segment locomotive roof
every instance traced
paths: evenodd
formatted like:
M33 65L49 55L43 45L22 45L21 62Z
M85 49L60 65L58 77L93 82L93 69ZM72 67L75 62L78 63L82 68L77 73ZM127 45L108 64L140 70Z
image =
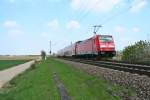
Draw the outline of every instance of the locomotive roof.
M113 36L111 35L97 35L100 36Z
M83 41L78 41L75 43L79 43Z
M81 41L77 41L76 43L80 43L85 42L93 38L94 37L96 37L94 36L92 37L91 37L87 39ZM111 36L113 35L102 35L96 34L96 36Z

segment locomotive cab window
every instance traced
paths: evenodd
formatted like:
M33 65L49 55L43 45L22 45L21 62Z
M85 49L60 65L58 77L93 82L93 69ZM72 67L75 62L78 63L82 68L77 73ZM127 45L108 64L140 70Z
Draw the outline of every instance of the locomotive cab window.
M100 41L103 42L112 42L113 40L112 36L100 36Z

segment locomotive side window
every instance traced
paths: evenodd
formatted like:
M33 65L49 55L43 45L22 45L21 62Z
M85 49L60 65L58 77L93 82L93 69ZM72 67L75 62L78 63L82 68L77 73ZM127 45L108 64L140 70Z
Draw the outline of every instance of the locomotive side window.
M112 36L100 36L100 41L103 42L112 42L113 40Z

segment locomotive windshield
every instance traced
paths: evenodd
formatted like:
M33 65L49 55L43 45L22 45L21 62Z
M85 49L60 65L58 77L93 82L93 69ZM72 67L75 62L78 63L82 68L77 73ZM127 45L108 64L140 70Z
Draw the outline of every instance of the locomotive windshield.
M112 42L113 40L112 36L100 36L100 41L103 42Z

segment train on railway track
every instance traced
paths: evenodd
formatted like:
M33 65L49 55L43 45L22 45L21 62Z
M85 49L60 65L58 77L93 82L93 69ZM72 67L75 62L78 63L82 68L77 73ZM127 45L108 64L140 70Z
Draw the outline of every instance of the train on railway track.
M57 52L57 56L66 57L71 57L90 58L107 57L111 57L115 56L116 52L115 49L115 45L113 37L110 35L94 35L94 36L88 39L81 41L76 42L62 49Z

